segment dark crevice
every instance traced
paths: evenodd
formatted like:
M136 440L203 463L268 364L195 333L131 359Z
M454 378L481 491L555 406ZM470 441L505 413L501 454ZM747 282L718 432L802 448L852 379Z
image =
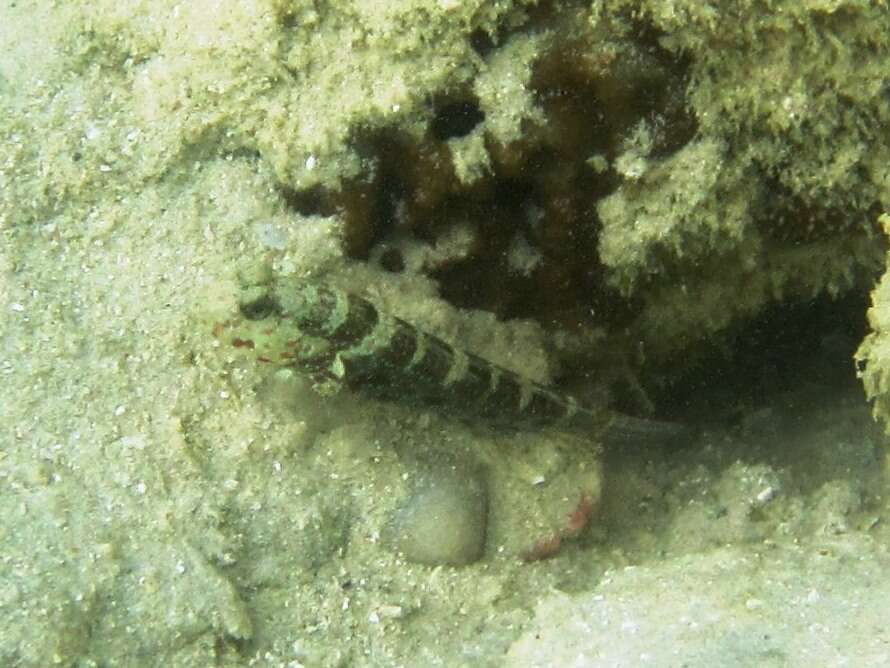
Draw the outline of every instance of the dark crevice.
M318 186L302 190L298 190L279 184L278 188L281 196L287 206L301 215L310 216L314 215L329 216L337 212L332 203L330 194L327 190Z
M470 45L477 54L483 58L493 51L496 46L494 39L489 33L481 29L475 29L470 35Z
M478 104L471 100L456 100L435 105L435 112L429 128L432 138L437 141L445 141L452 138L465 136L471 132L485 117Z
M732 424L759 409L781 402L795 402L795 395L808 389L848 387L857 383L853 356L867 329L865 315L869 302L867 290L854 290L835 300L826 295L805 302L793 303L776 303L766 308L755 318L737 325L709 342L710 352L699 351L698 360L667 385L649 388L651 398L665 409L690 421Z

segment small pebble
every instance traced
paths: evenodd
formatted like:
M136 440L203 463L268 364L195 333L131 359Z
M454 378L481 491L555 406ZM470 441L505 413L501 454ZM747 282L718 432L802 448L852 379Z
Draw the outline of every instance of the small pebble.
M487 494L481 476L465 471L443 466L430 472L418 483L401 509L395 514L392 525L395 548L409 561L433 566L442 565L459 566L473 563L482 557L485 545L488 505Z

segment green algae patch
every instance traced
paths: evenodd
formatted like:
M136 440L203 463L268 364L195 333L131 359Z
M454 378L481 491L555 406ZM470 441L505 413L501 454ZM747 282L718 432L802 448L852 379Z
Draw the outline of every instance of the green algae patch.
M603 224L599 245L600 258L610 268L612 280L625 291L630 291L635 283L665 271L665 265L659 263L659 255L699 263L709 255L734 249L741 241L750 218L750 205L756 198L756 184L743 173L730 175L724 171L734 169L723 160L726 147L715 141L703 140L689 144L668 159L638 166L626 185L599 201L598 211Z
M890 272L890 256L888 256L888 268L871 293L872 305L868 312L868 321L871 332L863 342L856 354L859 375L862 379L868 399L873 402L873 413L875 418L882 421L886 430L890 433ZM890 235L890 215L884 214L880 218L880 222L886 234Z
M597 205L604 228L599 240L600 258L610 268L609 281L624 293L645 300L635 331L645 343L651 359L675 357L684 340L707 337L753 315L769 303L806 301L823 292L833 296L867 288L881 263L883 244L874 230L875 208L888 199L886 169L889 148L881 130L890 120L890 104L884 82L890 63L890 16L880 2L786 3L775 12L754 1L731 13L701 2L642 2L642 12L663 32L658 43L687 61L689 84L684 97L697 125L696 138L670 157L647 156L645 145L631 135L622 148L623 182ZM601 18L611 9L628 3L598 3Z

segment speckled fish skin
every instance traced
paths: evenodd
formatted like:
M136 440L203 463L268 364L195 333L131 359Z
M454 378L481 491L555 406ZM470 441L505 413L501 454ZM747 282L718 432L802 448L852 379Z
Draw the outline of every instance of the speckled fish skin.
M512 426L566 426L599 434L606 444L672 440L683 431L679 425L630 417L610 411L583 406L573 397L548 388L468 352L462 351L397 317L381 312L373 303L355 294L312 281L278 281L247 289L241 301L241 317L230 323L233 345L251 349L262 362L297 367L313 377L317 389L323 393L335 392L342 386L379 398L440 408L445 413Z

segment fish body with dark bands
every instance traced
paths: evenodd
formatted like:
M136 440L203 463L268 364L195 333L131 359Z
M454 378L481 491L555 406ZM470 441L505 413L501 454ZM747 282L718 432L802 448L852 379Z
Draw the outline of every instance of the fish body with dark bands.
M358 295L312 281L277 281L247 289L241 301L241 316L231 323L234 345L251 348L261 361L300 368L315 379L317 388L324 393L344 387L386 400L436 407L449 414L512 426L565 426L600 435L606 443L673 440L685 430L679 425L630 417L608 410L583 406L573 397L532 381L469 352L465 352L399 318L379 310L372 302Z

